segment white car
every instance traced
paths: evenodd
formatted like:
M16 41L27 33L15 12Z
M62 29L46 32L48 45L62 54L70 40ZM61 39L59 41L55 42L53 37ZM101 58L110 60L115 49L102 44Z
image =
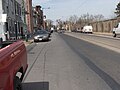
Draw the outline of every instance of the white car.
M93 27L91 26L84 26L82 30L83 33L93 33Z
M117 26L114 27L112 33L113 31L113 37L117 37L115 36L120 35L120 23L118 23Z

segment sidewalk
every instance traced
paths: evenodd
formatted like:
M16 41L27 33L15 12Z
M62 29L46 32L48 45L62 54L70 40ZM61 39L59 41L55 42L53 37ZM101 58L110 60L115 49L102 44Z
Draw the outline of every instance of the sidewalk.
M120 43L118 42L119 40L117 39L118 41L116 41L117 40L112 37L114 36L110 36L113 34L111 33L93 33L94 36L100 36L100 37L96 37L90 38L92 36L88 37L87 36L87 35L82 34L84 35L82 35L74 33L64 33L66 34L73 37L84 40L85 41L86 41L99 46L112 50L118 53L120 53L120 47L119 49ZM101 37L109 37L110 38L99 38ZM113 39L110 39L111 38Z
M109 32L93 32L93 34L98 35L103 35L112 36L112 32L107 33ZM67 31L64 33L73 33L68 31Z
M26 47L32 43L33 43L33 39L32 39L28 40L28 42L24 41L23 41Z
M98 35L103 35L112 36L112 33L102 32L93 32L93 34Z

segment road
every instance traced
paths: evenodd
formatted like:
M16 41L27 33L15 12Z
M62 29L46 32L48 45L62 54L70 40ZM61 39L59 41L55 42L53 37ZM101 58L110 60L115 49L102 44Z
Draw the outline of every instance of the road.
M29 46L33 48L28 50L28 60L29 67L26 75L23 82L23 90L120 90L120 63L120 54L111 50L102 47L88 42L81 39L78 39L67 35L54 33L50 42L42 42L34 44L31 46Z
M93 34L89 34L75 33L64 33L73 37L74 37L84 40L91 43L96 44L103 47L107 48L116 52L120 53L120 46L119 48L120 44L120 38L114 38L111 34L109 35Z

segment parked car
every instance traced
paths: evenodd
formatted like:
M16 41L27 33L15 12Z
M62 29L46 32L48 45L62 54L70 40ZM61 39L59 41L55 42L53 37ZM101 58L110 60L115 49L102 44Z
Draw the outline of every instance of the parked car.
M50 30L45 30L48 32L49 36L52 36L50 35L54 32Z
M59 33L65 33L65 31L66 30L62 29L57 32Z
M48 41L50 37L50 33L45 30L37 30L39 31L35 32L34 37L34 42L41 41Z
M84 26L82 30L83 33L93 33L93 27L89 25L85 26Z
M117 37L115 36L120 35L120 23L118 23L113 29L113 37Z

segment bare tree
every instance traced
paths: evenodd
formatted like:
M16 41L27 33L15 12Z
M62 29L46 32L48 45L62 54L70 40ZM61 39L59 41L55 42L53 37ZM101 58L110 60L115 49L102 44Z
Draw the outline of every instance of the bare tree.
M64 23L69 26L69 27L71 30L75 30L84 26L85 25L87 25L93 22L98 21L104 20L104 16L102 14L94 15L87 13L88 14L84 14L79 17L76 15L70 16L69 20L65 21L63 21L60 19L56 20L56 22L57 22L59 27L65 26L64 25Z
M75 15L74 15L70 17L69 20L70 22L74 24L78 21L78 17Z
M47 29L50 29L53 25L53 21L49 19L46 20L47 24Z
M64 21L60 20L62 19L58 19L56 20L57 24L57 27L59 27L59 29L62 29L63 25L64 25Z
M94 21L94 16L89 14L88 12L87 14L85 14L81 15L77 23L82 25L83 26L90 23Z
M94 21L99 21L104 20L104 16L101 14L96 15L94 17Z
M77 15L74 15L70 17L69 20L69 25L72 30L76 30L77 26L76 28L76 24L79 19Z

